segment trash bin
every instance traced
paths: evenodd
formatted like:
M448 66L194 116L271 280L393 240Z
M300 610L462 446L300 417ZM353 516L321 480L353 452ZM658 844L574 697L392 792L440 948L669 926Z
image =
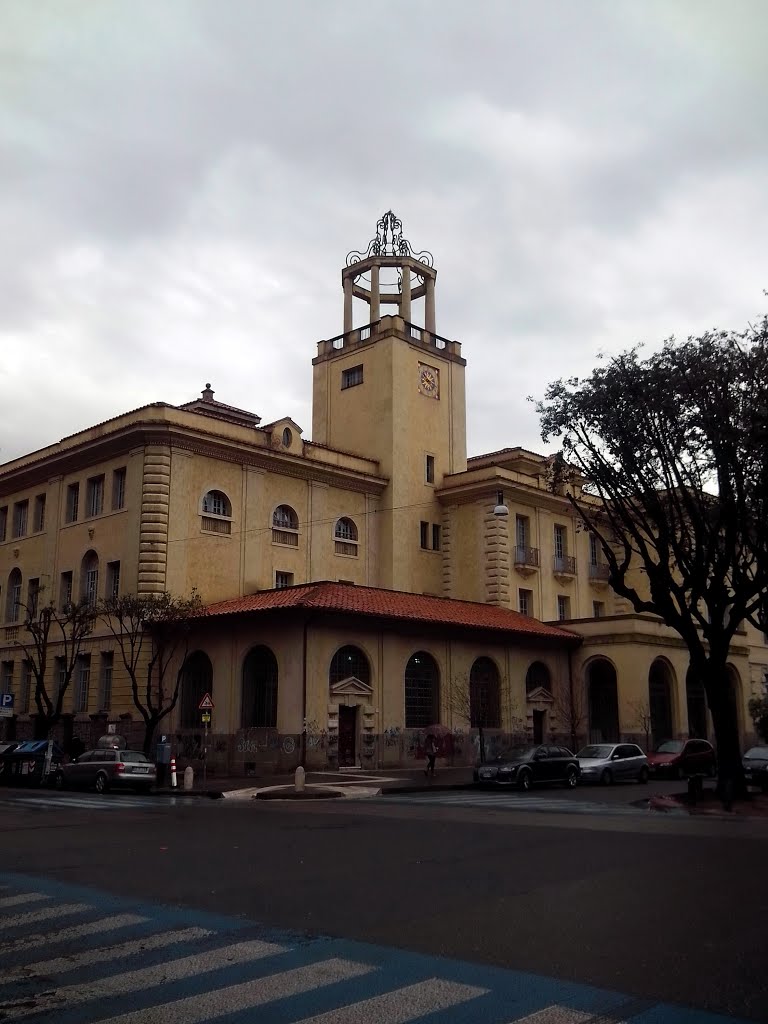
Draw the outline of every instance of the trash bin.
M46 775L46 765L49 744L49 740L34 740L17 743L13 749L1 755L3 764L2 778L6 785L17 786L38 786L52 782L56 769L65 761L64 751L55 743L51 743L51 761Z
M156 758L157 786L161 788L166 785L171 757L171 744L167 742L158 742L156 749Z
M10 759L6 762L5 755L12 753L18 745L18 742L12 741L0 743L0 785L7 785L10 777L11 771L10 767L11 763Z

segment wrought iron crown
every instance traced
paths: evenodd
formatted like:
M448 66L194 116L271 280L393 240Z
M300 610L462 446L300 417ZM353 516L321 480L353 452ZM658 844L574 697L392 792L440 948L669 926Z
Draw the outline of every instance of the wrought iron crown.
M366 251L351 251L346 258L346 265L350 266L372 256L380 256L411 257L431 268L434 264L434 259L431 253L427 251L415 252L408 240L403 237L402 230L402 221L395 215L393 211L389 209L378 221L376 225L376 235L369 243Z

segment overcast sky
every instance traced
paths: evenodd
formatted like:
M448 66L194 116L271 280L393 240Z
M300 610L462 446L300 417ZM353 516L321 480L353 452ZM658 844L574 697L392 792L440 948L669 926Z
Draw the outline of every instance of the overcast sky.
M188 402L210 381L219 400L255 411L266 421L290 414L311 437L311 362L318 340L342 331L341 268L348 250L367 246L378 217L390 207L403 219L405 237L436 256L438 332L461 341L466 359L469 454L517 444L543 451L530 394L540 396L551 378L588 373L598 354L717 327L743 327L768 307L768 77L765 64L766 0L577 0L390 0L385 4L342 0L0 0L0 461L7 461L111 416L152 401Z

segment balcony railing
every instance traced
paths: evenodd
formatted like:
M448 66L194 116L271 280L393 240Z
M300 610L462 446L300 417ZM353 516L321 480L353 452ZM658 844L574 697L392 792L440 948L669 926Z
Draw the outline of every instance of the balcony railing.
M214 518L209 516L203 515L201 518L201 528L203 532L231 535L231 520Z
M298 532L289 532L291 531L272 528L272 542L292 546L298 546Z
M594 580L607 581L609 578L610 570L608 565L604 563L590 563L589 568L589 579Z
M14 641L18 639L19 631L19 626L9 626L5 628L5 640L8 642Z
M335 540L335 553L346 556L357 557L358 553L358 544L356 543Z
M553 563L553 571L557 574L576 576L576 561L575 556L563 555L561 556L554 556Z
M534 567L538 568L540 563L540 557L538 548L517 545L515 548L514 563L517 566Z

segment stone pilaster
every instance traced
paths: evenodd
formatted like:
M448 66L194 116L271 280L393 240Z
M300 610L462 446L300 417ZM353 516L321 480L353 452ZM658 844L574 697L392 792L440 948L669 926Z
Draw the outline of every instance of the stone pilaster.
M442 509L441 524L441 558L442 592L443 597L453 597L453 592L454 563L452 529L452 512L456 506Z
M145 451L143 469L138 578L138 593L143 595L164 592L166 585L171 463L170 448L163 446L148 446Z
M484 556L486 580L486 603L510 608L510 555L508 517L497 517L493 515L494 502L484 507Z

